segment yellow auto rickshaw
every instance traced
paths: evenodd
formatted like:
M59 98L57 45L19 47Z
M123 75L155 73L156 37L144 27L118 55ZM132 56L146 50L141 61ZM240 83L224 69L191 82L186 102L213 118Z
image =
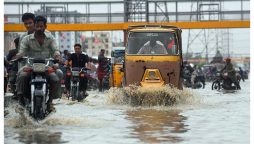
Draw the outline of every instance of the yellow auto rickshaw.
M121 87L122 85L123 71L121 70L123 67L124 58L125 52L125 47L114 47L112 48L111 57L111 67L110 82L110 86L113 87Z
M139 25L135 26L130 26L127 31L128 35L126 48L124 68L124 85L127 86L131 84L140 85L143 87L151 87L162 86L166 84L171 84L177 88L182 89L181 75L182 63L182 50L181 29L177 27L173 26L153 25Z

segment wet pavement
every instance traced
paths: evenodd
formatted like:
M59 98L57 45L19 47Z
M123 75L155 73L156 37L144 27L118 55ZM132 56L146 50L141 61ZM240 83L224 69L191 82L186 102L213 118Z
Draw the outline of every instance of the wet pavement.
M65 98L54 101L56 109L56 113L51 113L47 118L41 121L35 121L29 117L26 113L19 111L15 102L10 103L7 109L9 113L4 119L4 140L5 144L24 143L28 144L33 143L43 144L46 143L71 143L75 144L79 143L100 144L125 144L148 143L165 143L194 144L202 143L209 144L221 143L222 144L249 144L250 131L249 133L250 121L250 86L249 81L241 83L242 90L238 91L211 91L211 83L207 84L205 89L186 89L182 92L174 91L177 104L169 105L159 102L160 106L153 106L148 103L155 103L152 98L147 101L147 97L143 96L143 100L141 105L133 104L130 99L124 100L124 92L118 89L112 89L105 94L97 91L90 91L87 99L83 102L73 102ZM152 95L158 94L155 89L150 89ZM132 89L129 89L129 94L133 94ZM165 89L162 91L172 92ZM135 91L135 95L140 94Z

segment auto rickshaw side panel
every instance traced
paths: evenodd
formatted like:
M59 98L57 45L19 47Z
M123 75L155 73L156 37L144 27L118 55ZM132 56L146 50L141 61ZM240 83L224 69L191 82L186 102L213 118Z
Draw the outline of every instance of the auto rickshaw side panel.
M113 81L111 83L113 87L121 87L122 85L122 79L124 74L120 69L124 68L123 67L123 65L121 64L112 64L112 71L113 69L112 75L113 75L111 80Z

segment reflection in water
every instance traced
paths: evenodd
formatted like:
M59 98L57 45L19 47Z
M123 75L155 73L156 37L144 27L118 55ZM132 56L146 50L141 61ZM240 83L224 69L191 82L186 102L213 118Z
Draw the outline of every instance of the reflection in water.
M127 114L127 119L133 122L134 126L131 127L133 130L132 136L139 138L142 142L149 143L171 142L174 142L172 143L183 141L181 137L173 135L175 134L173 133L183 133L187 131L189 129L186 129L186 125L183 124L186 119L187 118L181 115L180 115L178 111L174 110L168 111L161 111L153 109L137 109L139 110L128 111Z
M45 130L40 130L28 129L24 129L19 132L19 136L15 138L18 139L19 139L20 142L28 144L34 143L39 144L47 144L45 143L51 144L66 143L65 141L61 141L61 132L55 132L53 133L49 131Z

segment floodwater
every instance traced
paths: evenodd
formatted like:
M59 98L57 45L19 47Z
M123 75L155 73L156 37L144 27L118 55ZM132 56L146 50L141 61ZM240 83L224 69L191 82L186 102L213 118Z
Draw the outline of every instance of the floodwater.
M147 97L143 96L144 102L139 102L140 105L134 104L128 99L124 101L123 98L124 92L118 89L112 89L105 94L94 91L89 92L89 97L83 102L73 102L64 98L60 100L54 100L56 112L51 114L45 119L38 122L33 120L25 113L19 111L15 102L9 104L7 110L11 113L4 118L4 140L5 144L24 143L28 144L33 143L43 144L46 143L71 143L75 144L79 143L98 144L126 144L147 143L202 144L249 144L250 134L250 86L249 81L241 82L242 90L238 91L211 91L211 83L207 84L205 89L186 89L182 92L176 91L175 99L176 103L167 105L166 103L158 102L161 106L154 106L153 100L147 100ZM155 91L155 89L150 89L150 91ZM129 91L133 90L130 87ZM139 95L139 92L134 93Z

